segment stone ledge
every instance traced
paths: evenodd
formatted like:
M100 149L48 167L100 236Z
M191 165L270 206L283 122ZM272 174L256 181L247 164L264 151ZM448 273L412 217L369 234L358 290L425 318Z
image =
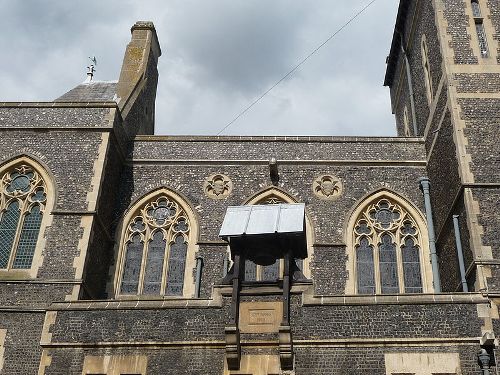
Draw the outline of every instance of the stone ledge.
M90 310L148 310L171 309L183 309L220 308L222 305L222 301L220 298L208 299L191 299L179 298L180 299L136 300L138 299L130 300L125 299L119 300L97 301L83 301L61 302L53 302L47 309L47 311L67 311Z
M458 293L454 294L423 294L381 295L357 295L335 296L314 296L307 294L303 294L303 306L317 306L330 305L334 306L365 305L412 305L435 304L486 304L490 302L488 298L479 293Z
M0 132L19 131L31 131L39 133L58 132L62 132L67 131L76 132L101 133L106 132L110 133L114 131L114 128L110 126L104 126L98 125L100 126L0 126Z
M410 143L425 144L424 139L420 137L380 137L358 136L203 136L177 135L179 136L156 135L139 135L132 140L135 142L254 142L258 141L263 142L276 142L274 141L287 142L309 143L313 142L326 143L401 143L405 144Z
M90 101L86 102L0 102L0 108L118 108L117 103L112 101Z
M294 346L298 348L317 347L329 347L333 348L346 347L368 347L391 346L395 347L406 346L434 346L478 345L481 337L439 338L384 338L342 338L326 340L310 340L306 339L294 340ZM107 348L126 347L130 348L137 347L160 348L164 349L191 348L220 349L225 348L225 341L214 340L212 341L170 341L122 342L97 342L93 343L71 342L47 342L41 343L41 347L78 348ZM278 344L278 340L241 340L242 347L276 347Z
M376 166L385 167L392 166L409 167L413 166L420 167L424 167L428 164L426 160L349 160L329 160L311 159L309 160L303 159L301 160L279 160L276 162L280 165L349 165L366 166ZM248 159L227 159L223 160L203 159L141 159L136 158L132 159L126 159L126 164L131 166L136 165L268 165L270 160Z

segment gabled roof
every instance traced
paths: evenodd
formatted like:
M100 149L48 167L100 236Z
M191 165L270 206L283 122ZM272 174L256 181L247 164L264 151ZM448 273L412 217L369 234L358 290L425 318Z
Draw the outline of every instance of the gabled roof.
M411 2L416 0L400 0L396 22L392 41L390 53L388 57L387 64L386 73L384 81L384 86L391 86L393 81L399 55L401 48L401 35L404 34L404 28L409 9Z
M105 101L116 101L116 91L117 81L92 81L80 84L55 100L57 102L74 102Z

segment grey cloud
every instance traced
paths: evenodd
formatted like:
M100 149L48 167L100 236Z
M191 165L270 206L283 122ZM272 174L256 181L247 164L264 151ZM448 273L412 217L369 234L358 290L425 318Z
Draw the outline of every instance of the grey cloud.
M256 1L238 1L216 0L208 2L190 2L183 10L183 17L173 20L173 29L177 39L172 41L172 48L186 61L192 62L195 68L193 78L201 84L220 86L221 90L252 92L263 87L284 73L295 61L297 54L297 35L303 26L304 13L308 7L303 3L292 3L280 0L270 2Z
M0 26L0 48L3 52L1 75L0 100L52 100L85 79L86 56L95 54L99 61L96 78L102 80L117 79L125 47L130 37L129 28L138 19L155 21L163 53L159 65L160 77L157 100L156 133L161 134L214 134L328 36L367 2L360 0L353 0L348 3L328 0L307 1L279 0L268 1L260 0L144 0L140 2L128 0L90 0L78 2L63 0L1 0L0 9L4 21ZM398 0L379 0L363 15L335 38L295 73L223 134L394 135L394 120L390 112L388 90L382 87L385 57L389 50Z

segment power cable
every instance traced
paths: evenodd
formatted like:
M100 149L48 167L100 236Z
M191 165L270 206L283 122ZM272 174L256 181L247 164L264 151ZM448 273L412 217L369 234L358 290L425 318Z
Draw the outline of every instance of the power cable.
M291 75L324 46L329 42L339 33L357 18L373 4L378 0L372 0L353 16L344 24L336 31L315 49L308 55L304 58L294 67L266 91L256 99L243 110L234 118L221 129L216 135L218 136L233 124L260 101L277 86Z

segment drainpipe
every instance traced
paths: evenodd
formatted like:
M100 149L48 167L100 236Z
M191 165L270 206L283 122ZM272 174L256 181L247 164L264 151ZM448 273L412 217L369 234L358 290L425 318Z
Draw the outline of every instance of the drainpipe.
M490 375L490 370L491 368L489 364L490 360L490 356L486 349L482 348L478 354L478 360L481 370L482 375Z
M195 298L200 298L200 297L201 277L203 264L203 258L197 255L196 260L196 274L195 293Z
M430 196L430 183L429 178L423 177L419 179L420 186L423 192L427 222L428 226L429 244L431 255L431 261L433 277L433 281L435 293L441 293L441 285L440 281L438 260L436 248L436 244L432 211Z
M462 246L461 242L461 238L459 224L459 215L453 215L453 219L455 236L456 245L460 271L462 287L464 292L469 292L468 287L466 279L466 275L464 263L464 258Z
M401 40L401 48L404 58L405 62L407 79L409 92L410 96L410 102L412 117L412 121L414 136L417 136L418 131L416 119L415 101L414 97L414 93L411 75L410 65L408 57L407 52L404 46L404 41L403 34L399 32Z

